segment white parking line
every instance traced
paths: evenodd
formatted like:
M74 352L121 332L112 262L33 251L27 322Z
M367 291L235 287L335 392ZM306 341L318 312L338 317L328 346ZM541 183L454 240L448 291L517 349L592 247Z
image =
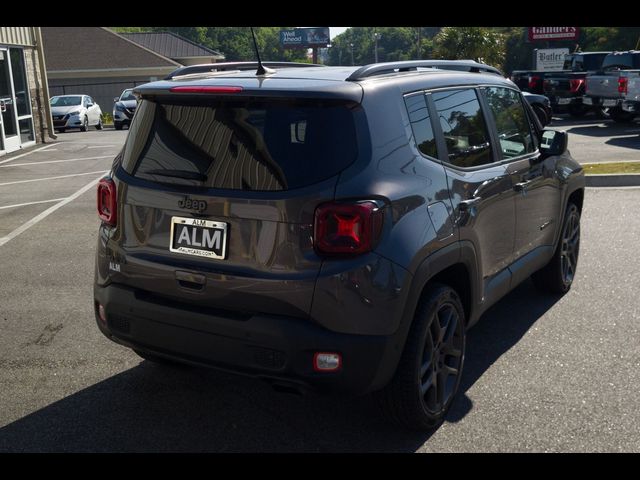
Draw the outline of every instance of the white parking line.
M108 158L114 158L114 155L108 155L104 156L100 156L79 158L59 160L54 160L35 162L30 162L22 163L7 165L0 165L0 168L6 168L22 166L36 165L54 163L59 163L79 161L88 160L94 160Z
M0 209L5 209L17 207L26 206L45 203L50 203L57 202L65 199L63 198L58 198L56 199L46 200L30 202L5 206L0 206Z
M65 175L52 177L40 178L36 179L24 180L10 182L0 183L0 186L12 185L17 184L36 182L65 178L94 174L103 172L107 171L97 171L75 174Z
M0 164L8 163L24 156L29 155L36 152L41 151L45 149L48 149L54 145L55 144L50 144L30 151L16 156L11 158L0 161Z
M45 218L60 208L74 200L90 189L95 186L102 176L101 176L92 181L68 197L57 203L38 215L17 228L4 237L0 237L0 247L1 247L8 242ZM105 170L102 174L107 173Z

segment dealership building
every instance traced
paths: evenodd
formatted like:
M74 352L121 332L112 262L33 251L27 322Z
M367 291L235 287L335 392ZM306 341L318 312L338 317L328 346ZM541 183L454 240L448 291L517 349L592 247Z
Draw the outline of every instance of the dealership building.
M49 110L49 101L45 62L42 47L40 27L0 27L0 156L45 141L52 129Z

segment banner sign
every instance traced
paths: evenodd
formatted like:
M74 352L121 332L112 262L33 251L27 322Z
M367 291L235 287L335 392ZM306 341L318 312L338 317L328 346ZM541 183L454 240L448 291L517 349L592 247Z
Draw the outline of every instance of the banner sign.
M552 40L577 40L579 35L579 27L528 27L528 35L529 41Z
M318 47L322 48L327 47L330 43L330 33L328 27L322 27L318 28L300 28L289 30L280 30L280 43L283 48L305 48Z

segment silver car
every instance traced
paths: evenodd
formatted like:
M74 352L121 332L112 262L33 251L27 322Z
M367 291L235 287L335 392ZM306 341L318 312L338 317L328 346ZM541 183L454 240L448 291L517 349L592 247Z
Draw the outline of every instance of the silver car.
M97 130L102 130L102 112L99 105L88 95L63 95L52 97L50 101L54 127L58 131L63 132L67 129L72 128L78 128L82 131L87 131L90 126L95 126Z

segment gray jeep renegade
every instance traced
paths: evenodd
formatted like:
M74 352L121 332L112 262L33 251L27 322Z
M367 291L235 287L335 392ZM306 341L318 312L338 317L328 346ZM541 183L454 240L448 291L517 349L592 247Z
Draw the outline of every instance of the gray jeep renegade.
M290 64L265 64L276 69L256 74L257 63L232 63L184 67L163 80L136 87L139 104L126 141L110 172L98 185L98 212L101 219L96 260L94 299L97 326L109 339L131 348L148 361L202 365L261 378L280 388L326 390L359 394L373 392L389 418L413 430L437 428L453 401L461 379L467 331L488 308L529 276L540 289L561 294L569 291L576 272L585 181L581 166L569 156L566 132L544 130L518 88L495 68L471 61L412 61L352 67L325 67Z

